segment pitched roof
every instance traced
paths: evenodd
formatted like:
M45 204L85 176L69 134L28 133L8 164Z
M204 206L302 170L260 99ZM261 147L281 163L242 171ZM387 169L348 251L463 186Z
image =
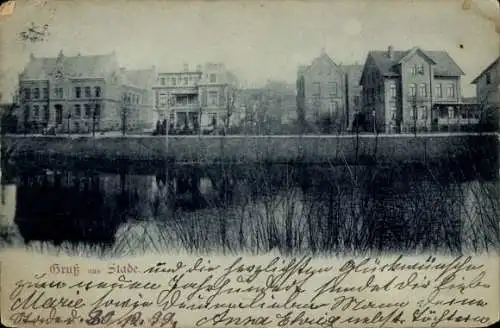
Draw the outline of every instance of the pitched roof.
M30 60L21 74L20 78L31 80L44 79L48 79L57 69L61 69L63 74L70 77L97 78L104 77L117 67L115 54L83 56L81 55L75 56L64 56L61 52L58 57L38 58L32 56Z
M473 84L477 83L477 80L488 71L500 61L500 57L496 57L498 58L496 59L490 64L475 78L474 79L471 83Z
M298 74L301 75L305 73L310 70L313 66L317 64L318 62L325 61L333 66L338 67L338 66L331 58L326 52L322 52L320 56L316 57L309 65L302 65L299 67Z
M387 50L383 51L370 51L368 55L372 57L377 67L384 76L399 76L398 66L397 64L406 56L415 49L403 51L393 51L393 57L392 59L388 57ZM460 76L465 74L449 55L446 51L427 51L423 50L421 51L437 64L434 69L435 76Z

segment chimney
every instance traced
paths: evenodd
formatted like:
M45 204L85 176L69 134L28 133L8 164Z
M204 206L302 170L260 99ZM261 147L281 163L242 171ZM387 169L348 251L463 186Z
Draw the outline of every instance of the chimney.
M184 72L188 72L189 71L189 67L188 64L185 63L183 66L183 68Z
M392 45L390 45L388 46L388 50L387 54L389 59L393 60L394 58L394 49Z
M196 67L196 71L199 72L203 71L202 70L202 65L197 65Z

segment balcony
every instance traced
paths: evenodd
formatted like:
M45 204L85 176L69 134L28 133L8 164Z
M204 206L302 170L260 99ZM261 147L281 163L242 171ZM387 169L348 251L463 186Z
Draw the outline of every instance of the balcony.
M174 110L188 110L192 111L194 110L198 111L200 109L200 105L197 103L173 103L168 107Z

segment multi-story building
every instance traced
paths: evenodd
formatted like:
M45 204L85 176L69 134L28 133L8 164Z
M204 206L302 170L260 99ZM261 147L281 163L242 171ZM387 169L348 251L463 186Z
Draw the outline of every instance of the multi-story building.
M461 76L465 74L461 69L445 51L425 51L417 47L404 51L397 51L390 45L386 51L370 51L367 56L360 82L363 94L363 110L369 124L369 129L373 131L392 131L429 130L439 125L439 110L433 110L435 104L459 104L461 100Z
M152 126L152 93L151 84L155 76L154 68L148 70L128 71L119 67L115 53L103 55L84 56L79 54L75 56L67 56L61 51L57 57L43 58L38 58L32 55L23 72L19 75L20 109L18 116L18 130L36 132L47 127L53 127L56 131L86 133L91 131L134 130L148 126Z
M196 131L200 128L207 129L230 125L234 120L233 114L236 108L237 82L236 77L221 64L208 63L203 67L197 66L196 70L190 71L186 64L182 72L169 72L159 73L154 87L155 95L155 104L158 120L169 122L170 128L179 131Z
M471 82L476 85L476 91L477 99L481 112L481 122L490 128L498 131L500 124L499 119L500 121L500 57L498 57Z
M357 79L349 78L350 74L354 76L358 75L361 70L361 66L357 65L349 66L344 66L338 65L323 51L320 56L314 59L309 66L299 66L297 77L297 103L298 119L301 125L323 130L327 126L328 130L343 131L349 127L351 114L350 109L359 98L359 84ZM350 89L352 89L352 93L348 94Z
M476 93L477 99L480 104L486 104L493 105L498 107L500 104L500 57L499 57L486 67L472 82L472 83L476 85Z

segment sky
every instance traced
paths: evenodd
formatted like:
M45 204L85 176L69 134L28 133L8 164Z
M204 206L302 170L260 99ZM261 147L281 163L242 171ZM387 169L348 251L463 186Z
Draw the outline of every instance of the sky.
M464 96L475 96L475 87L469 83L499 55L499 35L495 31L495 23L480 12L498 13L498 6L495 0L475 0L472 9L463 11L463 0L389 0L369 1L361 0L341 1L261 1L257 0L221 1L90 0L84 1L19 0L16 5L13 16L0 18L0 43L1 91L8 95L15 87L17 77L28 60L30 53L42 57L55 57L61 49L66 55L105 54L115 51L121 66L132 69L155 66L160 71L180 71L185 63L191 67L208 62L222 62L237 75L245 86L259 86L271 79L294 83L298 65L310 63L324 49L337 64L363 64L369 50L385 50L390 44L398 51L418 46L425 50L446 50L465 73L462 84ZM45 41L34 43L21 40L19 33L26 30L33 23L42 26L47 23L49 34Z

